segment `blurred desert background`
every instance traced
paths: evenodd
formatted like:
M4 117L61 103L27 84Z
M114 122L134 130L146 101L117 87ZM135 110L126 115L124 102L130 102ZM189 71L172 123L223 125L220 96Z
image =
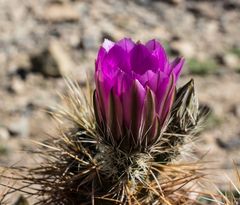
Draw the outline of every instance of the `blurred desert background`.
M223 173L227 173L235 180L232 171L234 163L240 167L240 0L134 0L130 1L122 0L0 0L0 166L6 166L27 164L34 160L31 154L26 153L26 150L31 151L35 146L32 140L40 141L49 134L53 134L56 127L56 123L51 118L47 111L61 103L58 93L66 93L66 87L63 76L69 76L78 82L82 87L86 86L86 72L92 80L94 69L94 63L98 48L105 38L116 41L124 37L130 37L135 41L145 42L150 39L155 38L162 42L172 59L179 55L184 56L186 60L185 66L179 86L187 82L190 78L194 78L196 90L201 104L208 106L211 112L197 143L198 150L195 154L199 157L203 156L208 165L219 169L210 171L211 177L216 177L219 188L230 187Z

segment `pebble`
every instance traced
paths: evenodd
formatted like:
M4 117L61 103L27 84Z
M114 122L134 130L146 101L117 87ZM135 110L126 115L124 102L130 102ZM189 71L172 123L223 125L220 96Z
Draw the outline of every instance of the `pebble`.
M187 6L188 11L192 12L195 16L200 17L198 16L206 17L210 19L216 19L218 15L218 13L216 13L220 10L216 9L212 9L212 6L214 5L210 5L209 2L201 2L194 4L189 4L191 5Z
M224 55L223 59L223 63L229 68L235 70L235 69L239 69L240 65L240 59L235 54L229 53L225 55Z
M43 19L43 20L55 23L64 22L71 22L78 21L79 19L79 14L74 8L67 4L53 4L46 8L45 8L41 15L41 19Z
M0 140L8 140L9 138L9 134L8 130L4 127L0 126Z
M231 110L234 115L239 118L240 118L240 104L237 104L233 106Z
M25 90L25 85L22 79L18 78L19 77L14 77L12 80L8 89L9 91L16 94L20 94L24 92Z
M94 50L98 47L101 40L102 35L101 34L100 30L98 26L94 25L88 26L92 23L87 20L86 19L84 27L85 26L82 38L82 46L84 50Z
M240 137L238 136L234 137L233 137L229 139L226 141L224 141L220 138L216 138L216 142L219 147L226 150L233 150L237 149L236 150L240 148Z
M61 43L60 41L54 39L50 41L48 49L45 50L41 53L37 55L32 57L32 68L34 71L42 73L44 76L51 77L71 76L72 72L72 69L75 69L75 65L73 61L69 55L69 51L68 53L65 48Z
M182 55L186 58L190 58L194 57L195 53L195 49L193 45L189 42L180 40L176 41L173 41L170 45L171 50L175 53Z
M167 0L167 2L173 4L177 5L184 2L184 0Z
M16 136L17 137L22 137L27 138L29 135L29 120L27 116L21 116L20 118L9 124L8 129L10 135L14 137Z
M26 198L21 195L14 204L15 205L29 205L29 204Z

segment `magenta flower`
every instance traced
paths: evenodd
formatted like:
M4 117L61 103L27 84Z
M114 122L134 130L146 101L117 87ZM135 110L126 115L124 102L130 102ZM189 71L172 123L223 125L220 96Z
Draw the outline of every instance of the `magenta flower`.
M169 61L166 52L160 43L155 40L148 41L145 45L139 42L135 43L130 39L125 38L115 43L106 39L100 48L96 62L95 80L96 82L96 91L94 97L95 115L104 140L109 143L129 150L144 149L157 142L166 126L174 98L176 83L180 74L184 61L182 58L178 58L171 63Z

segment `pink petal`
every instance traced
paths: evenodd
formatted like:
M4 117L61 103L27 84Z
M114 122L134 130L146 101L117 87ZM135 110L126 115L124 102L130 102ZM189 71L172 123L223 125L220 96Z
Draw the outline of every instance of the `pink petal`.
M129 56L126 51L122 50L124 49L118 45L114 45L106 55L102 63L102 67L101 68L106 75L110 76L114 76L118 71L118 70L122 70L125 72L129 72L130 68L130 65Z
M98 54L95 64L95 72L100 69L101 69L101 65L105 56L107 52L106 51L103 47L100 47L99 52L98 50Z
M143 45L139 43L140 44L136 44L130 53L130 59L131 69L136 73L141 75L145 73L146 71L151 70L155 71L157 68L158 64L157 59L153 56L151 54L149 50Z
M136 77L143 86L146 87L146 85L149 85L149 83L152 79L153 78L154 78L157 74L152 71L153 70L149 70L147 71L142 75L136 74Z
M152 54L157 60L158 64L158 70L160 70L164 72L166 69L167 64L168 66L168 59L165 51L163 47L159 47L155 49Z
M113 85L113 81L106 76L104 75L102 71L98 71L95 76L96 87L96 91L98 96L100 109L102 110L103 118L106 119L106 112L108 108L109 101L109 97L111 89Z
M180 75L181 71L183 67L184 62L185 62L184 58L176 58L171 64L171 69L175 75L175 77L176 81L177 81Z
M127 73L123 72L124 71L119 70L118 74L116 76L115 81L113 86L114 90L114 93L119 96L124 93L128 91L130 88L133 82L133 80L132 76Z
M145 45L149 50L153 52L155 49L162 48L163 50L163 48L159 42L157 40L153 39L151 40L149 40Z
M121 40L116 43L116 44L120 46L128 53L130 52L135 45L135 43L129 38L125 38Z
M104 39L104 41L102 45L102 47L107 51L105 52L109 52L109 51L115 44L115 43L107 39Z

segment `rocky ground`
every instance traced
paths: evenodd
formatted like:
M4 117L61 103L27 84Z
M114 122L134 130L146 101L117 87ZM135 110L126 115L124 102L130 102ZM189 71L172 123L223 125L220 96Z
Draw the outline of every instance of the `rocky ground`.
M165 44L167 50L172 57L179 55L184 56L187 60L180 84L182 84L192 77L195 79L196 89L201 103L206 104L213 111L200 137L198 156L206 154L205 159L230 174L233 167L233 160L240 167L240 91L240 20L240 2L236 0L214 0L210 1L182 0L137 0L133 1L93 0L0 0L0 165L26 164L29 157L21 150L32 149L29 139L40 140L47 133L54 133L55 126L48 113L43 111L60 103L57 92L64 93L65 85L62 76L68 75L84 86L86 81L86 73L92 76L95 58L98 47L105 38L116 40L126 36L136 40L146 41L152 38L157 38ZM219 184L224 185L223 177L219 175Z

